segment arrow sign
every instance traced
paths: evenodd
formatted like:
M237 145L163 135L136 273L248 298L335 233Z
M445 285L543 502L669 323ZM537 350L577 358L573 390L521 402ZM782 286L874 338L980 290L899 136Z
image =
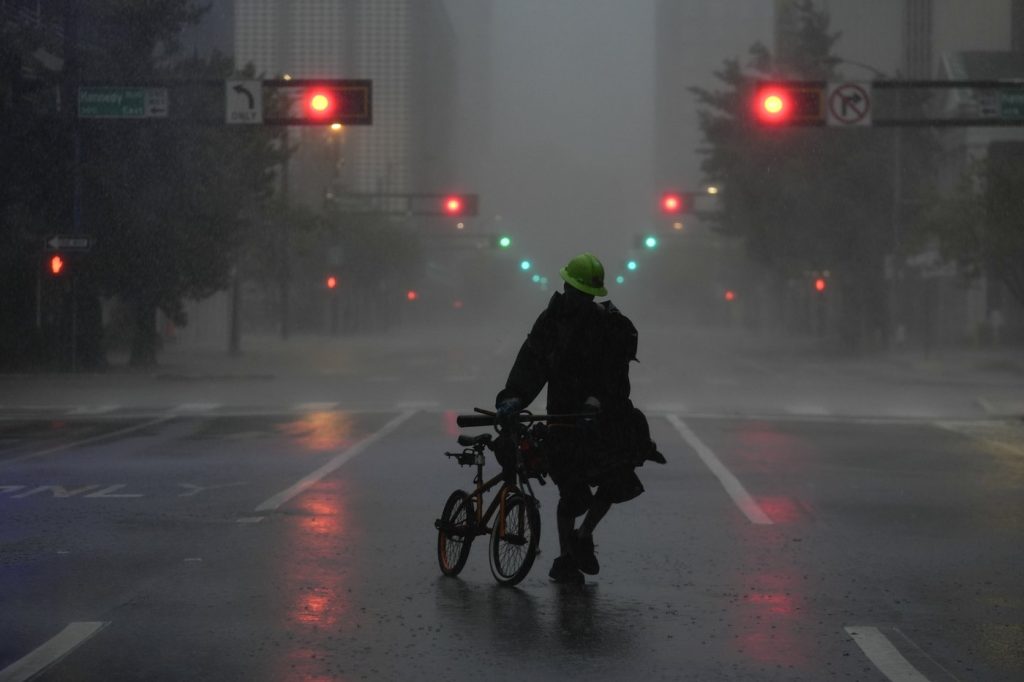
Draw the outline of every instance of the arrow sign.
M231 124L259 124L263 122L262 82L258 80L227 80L225 84L225 99L226 123Z
M92 238L87 236L78 236L54 235L46 241L47 248L51 250L70 250L81 251L88 250L92 245Z

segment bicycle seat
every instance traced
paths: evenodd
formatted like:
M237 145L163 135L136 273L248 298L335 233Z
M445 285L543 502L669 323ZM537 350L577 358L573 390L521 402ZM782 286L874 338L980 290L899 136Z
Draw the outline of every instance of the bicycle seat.
M489 443L492 439L492 434L488 433L484 433L476 436L459 435L457 440L458 444L465 447L468 446L473 446L484 443Z

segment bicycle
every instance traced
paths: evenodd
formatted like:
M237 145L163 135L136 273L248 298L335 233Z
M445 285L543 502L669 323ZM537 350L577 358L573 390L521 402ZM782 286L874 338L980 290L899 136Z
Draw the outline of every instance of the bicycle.
M492 574L500 585L516 585L526 577L536 557L540 536L539 502L534 495L529 478L536 478L543 486L545 473L539 446L547 432L546 420L576 416L534 415L525 410L507 420L499 420L494 412L473 408L478 414L457 416L459 427L493 426L499 437L496 441L489 432L474 436L460 435L457 442L465 449L459 453L445 452L446 456L456 458L461 466L477 466L473 492L456 489L449 497L435 526L438 531L438 561L443 575L455 576L464 568L474 539L480 535L490 534L488 557ZM486 449L494 451L503 471L485 482L483 475ZM485 512L483 495L500 484L500 488ZM494 525L488 525L497 511L498 516Z

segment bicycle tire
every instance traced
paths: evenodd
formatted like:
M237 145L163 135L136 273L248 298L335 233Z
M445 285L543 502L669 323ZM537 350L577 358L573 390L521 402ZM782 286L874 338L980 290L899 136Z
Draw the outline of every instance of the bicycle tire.
M442 573L447 576L457 576L465 566L475 534L473 527L476 520L473 498L463 490L456 490L449 497L444 506L441 517L438 521L438 561Z
M500 533L500 519L496 520L490 536L489 556L492 575L499 584L511 586L517 584L525 578L534 563L540 538L540 516L535 501L521 494L509 494L505 504L505 536Z

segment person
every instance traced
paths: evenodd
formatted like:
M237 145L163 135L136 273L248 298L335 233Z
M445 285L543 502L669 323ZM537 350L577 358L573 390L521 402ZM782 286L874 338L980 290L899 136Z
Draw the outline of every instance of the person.
M548 574L556 582L583 583L584 573L593 575L599 572L593 539L594 530L613 504L635 499L644 489L634 470L645 461L666 462L651 439L646 419L630 402L629 362L636 360L637 332L633 324L609 300L597 304L594 297L606 295L603 264L592 253L585 253L572 258L560 272L564 290L554 293L546 309L540 313L519 351L505 385L495 398L498 419L509 419L531 403L547 383L547 413L554 415L585 415L550 422L544 444L549 471L560 493L556 513L560 552ZM578 528L574 525L579 516L585 516Z

